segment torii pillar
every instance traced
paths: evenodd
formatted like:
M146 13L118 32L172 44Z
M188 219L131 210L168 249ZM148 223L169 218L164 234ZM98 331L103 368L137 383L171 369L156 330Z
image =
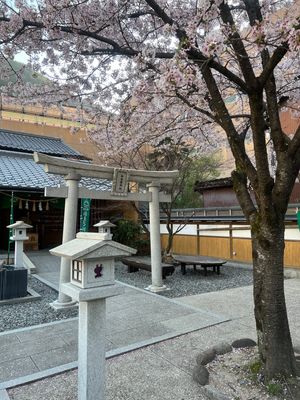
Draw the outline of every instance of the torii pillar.
M149 213L150 235L151 262L152 284L146 288L148 290L152 292L158 292L166 290L167 288L163 283L162 277L161 254L161 248L160 225L160 218L159 195L160 183L155 181L147 185L148 189L151 194L151 200L149 203Z
M53 174L64 175L67 188L45 188L45 196L65 198L65 208L63 234L63 243L75 238L77 217L77 207L79 198L85 198L102 199L111 201L115 200L134 201L143 201L149 203L150 225L151 259L152 284L146 289L155 293L167 289L162 280L161 252L160 231L160 215L159 202L171 202L171 197L159 191L161 184L172 184L174 180L178 175L178 171L147 171L143 170L121 169L72 161L46 155L38 153L34 153L34 160L40 164L44 164L45 171ZM101 179L106 179L112 181L112 192L95 190L90 190L84 187L78 187L78 183L81 177ZM59 289L59 294L58 298L52 305L57 309L70 307L76 303L72 299L64 294ZM70 281L70 265L63 257L61 261L60 282L60 286ZM128 192L128 182L134 182L146 184L148 188L148 193L136 193Z
M68 191L68 195L65 199L64 217L63 232L62 243L67 242L75 238L76 234L77 217L78 203L78 184L81 177L80 175L75 173L76 172L72 172L64 177ZM70 260L64 257L61 257L59 291L58 299L51 303L52 307L58 310L58 309L69 308L76 305L76 301L73 301L73 299L65 294L61 290L61 285L70 281Z

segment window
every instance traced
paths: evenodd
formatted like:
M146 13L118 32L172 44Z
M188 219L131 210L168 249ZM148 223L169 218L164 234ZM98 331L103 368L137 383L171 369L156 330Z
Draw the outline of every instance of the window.
M73 259L72 266L72 280L76 281L80 283L82 282L82 261L74 260Z

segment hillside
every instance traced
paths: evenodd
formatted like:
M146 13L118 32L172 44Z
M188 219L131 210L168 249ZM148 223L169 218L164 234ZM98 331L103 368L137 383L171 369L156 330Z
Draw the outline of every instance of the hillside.
M9 60L10 65L12 70L8 73L8 77L5 79L1 79L0 77L0 86L3 86L10 82L15 83L17 80L18 75L22 77L23 82L39 85L43 84L47 82L47 79L41 75L42 74L37 73L25 65L21 63L14 60ZM0 64L0 68L1 70L1 66ZM6 65L5 68L6 70Z

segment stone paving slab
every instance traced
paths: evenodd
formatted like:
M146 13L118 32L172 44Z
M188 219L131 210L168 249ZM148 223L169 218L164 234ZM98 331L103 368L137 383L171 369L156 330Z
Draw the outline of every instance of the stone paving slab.
M32 341L32 340L25 342L17 344L17 343L13 346L9 345L3 346L1 350L1 361L0 366L7 361L13 360L28 356L32 356L36 354L49 352L53 350L63 348L66 344L62 335L54 337L50 340L36 341Z
M203 400L207 398L201 389L192 379L192 371L195 364L196 354L222 341L226 341L230 343L237 338L246 337L256 339L255 325L252 317L253 309L253 303L247 299L252 287L240 289L235 289L230 293L226 290L217 293L224 312L229 314L232 306L227 300L234 297L238 299L239 305L233 318L227 322L197 330L165 341L160 341L150 346L112 358L107 361L107 400L195 400ZM73 370L29 384L13 388L8 390L9 399L4 391L0 389L0 400L73 400L77 400L77 370ZM287 280L286 285L286 296L288 309L292 324L291 331L294 344L300 346L300 330L296 328L300 321L299 311L294 313L299 305L299 294L300 284L299 280ZM192 299L194 307L202 307L208 311L211 304L212 311L219 309L219 305L213 306L216 293L211 293L211 297L207 296L201 301L202 295ZM10 343L15 343L17 339L15 335ZM36 378L41 377L41 373L36 373ZM53 373L61 372L57 368ZM207 315L203 311L203 316Z
M36 366L31 358L26 356L26 357L17 358L12 360L10 360L0 364L0 374L2 381L7 381L37 372L39 370L37 366Z
M6 390L2 389L4 390L0 390L0 400L9 400L9 398Z
M106 349L109 355L115 355L147 345L174 337L195 330L220 323L228 319L219 315L202 311L192 306L183 304L124 284L125 293L107 300L107 342ZM29 328L26 328L0 333L0 342L1 355L0 364L0 390L8 385L8 381L24 376L27 381L29 375L44 371L67 364L73 366L77 359L78 318L60 321Z
M172 364L167 360L156 356L151 350L147 349L139 350L132 353L108 360L106 367L106 400L152 400L156 399L165 400L204 400L205 398L199 386L192 380L191 376ZM62 399L75 400L77 395L77 371L73 371L68 373L53 377L48 383L47 379L42 382L37 382L25 387L15 388L8 392L11 400L53 400ZM43 397L39 397L43 391Z

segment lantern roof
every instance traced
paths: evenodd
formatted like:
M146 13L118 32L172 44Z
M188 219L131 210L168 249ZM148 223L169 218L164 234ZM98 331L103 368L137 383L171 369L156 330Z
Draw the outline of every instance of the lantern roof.
M54 255L71 259L105 258L116 257L124 257L136 253L137 250L114 241L110 240L110 235L103 233L80 232L76 234L76 238L50 250L50 253Z
M116 225L112 223L108 220L102 220L97 223L92 226L96 227L116 227Z
M28 229L34 227L31 225L27 224L23 221L16 221L16 222L12 224L7 226L7 228L12 229L22 229L26 228Z

